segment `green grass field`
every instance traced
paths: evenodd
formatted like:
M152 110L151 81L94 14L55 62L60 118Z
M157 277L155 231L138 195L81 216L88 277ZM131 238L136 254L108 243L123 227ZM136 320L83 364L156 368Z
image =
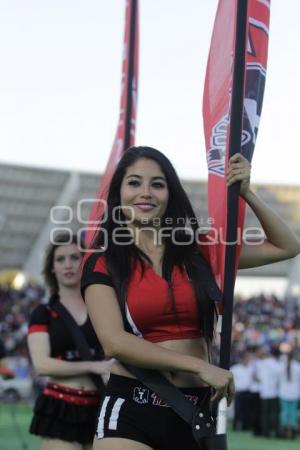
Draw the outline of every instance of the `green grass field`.
M13 405L0 403L0 450L39 450L39 440L27 432L31 416L31 408L27 405ZM252 437L250 433L236 433L230 432L228 435L228 444L229 450L300 450L300 437L297 440L291 441L276 439L265 439Z

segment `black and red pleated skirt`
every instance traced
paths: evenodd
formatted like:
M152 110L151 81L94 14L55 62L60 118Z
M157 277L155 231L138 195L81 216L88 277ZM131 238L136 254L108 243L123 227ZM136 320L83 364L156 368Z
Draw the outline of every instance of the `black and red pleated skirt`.
M83 390L73 389L49 382L37 398L34 408L34 413L30 428L30 433L43 437L57 439L70 442L77 442L83 444L92 443L94 438L97 415L100 399L100 393L96 390Z

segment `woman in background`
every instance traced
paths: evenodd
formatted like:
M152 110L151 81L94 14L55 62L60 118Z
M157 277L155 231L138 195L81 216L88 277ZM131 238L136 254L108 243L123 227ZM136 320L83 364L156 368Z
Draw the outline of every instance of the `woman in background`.
M45 387L38 397L34 407L34 413L30 428L30 432L41 437L43 450L90 450L95 430L95 421L100 395L90 375L94 374L106 378L110 369L110 362L105 360L103 351L98 341L88 317L86 308L80 293L81 262L82 256L77 244L77 240L74 235L70 243L70 234L61 235L55 237L55 243L49 246L46 256L43 271L46 283L51 295L48 304L41 304L33 312L30 319L29 328L28 345L33 365L38 375L49 377ZM71 315L84 335L94 357L94 361L82 361L75 345L63 319L54 307L59 301Z

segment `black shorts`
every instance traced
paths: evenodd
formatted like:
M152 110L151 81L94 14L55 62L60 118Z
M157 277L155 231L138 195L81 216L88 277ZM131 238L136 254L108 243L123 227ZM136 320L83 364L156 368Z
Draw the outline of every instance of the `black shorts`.
M66 387L53 383L48 383L38 397L34 407L34 413L30 427L30 433L43 437L51 438L71 442L77 442L83 444L92 443L95 433L96 422L100 399L99 391L93 391L79 390Z
M105 394L100 405L96 433L98 439L109 437L120 438L126 438L146 444L156 450L199 450L199 447L194 440L190 426L185 422L165 403L152 391L136 379L111 374L109 381L106 387ZM203 387L199 388L182 388L180 389L189 400L207 410L209 406L210 392L210 388Z

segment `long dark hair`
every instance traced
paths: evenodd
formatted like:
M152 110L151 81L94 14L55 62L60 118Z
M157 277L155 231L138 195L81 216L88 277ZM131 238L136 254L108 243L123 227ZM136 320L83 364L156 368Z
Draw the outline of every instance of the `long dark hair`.
M50 295L50 299L58 297L59 288L56 276L53 271L54 263L54 257L55 251L59 246L67 245L78 244L78 240L76 235L68 233L62 233L55 235L55 241L50 243L46 251L42 273L44 277L45 283L49 290Z
M198 226L197 219L187 195L182 186L175 170L168 158L162 152L150 147L130 147L119 162L111 180L107 197L106 220L100 225L100 230L95 237L92 246L97 249L105 245L105 255L108 268L113 278L120 306L124 312L127 289L132 270L139 260L144 271L144 261L147 260L151 264L149 259L135 244L123 245L117 245L111 238L115 229L119 226L114 219L113 211L121 205L120 195L121 185L127 169L141 158L149 159L157 163L165 176L169 192L169 198L166 211L160 225L174 229L182 219L189 224L189 232L180 227L176 231L176 244L169 236L164 239L165 249L162 266L163 274L169 285L169 295L176 311L172 285L172 273L174 266L178 266L181 270L185 270L192 283L198 304L201 331L206 340L211 340L213 336L215 310L213 302L207 295L204 287L205 277L210 269L195 241L195 237ZM125 218L120 208L120 218L125 221ZM124 227L125 239L128 229ZM179 241L186 245L176 245Z

